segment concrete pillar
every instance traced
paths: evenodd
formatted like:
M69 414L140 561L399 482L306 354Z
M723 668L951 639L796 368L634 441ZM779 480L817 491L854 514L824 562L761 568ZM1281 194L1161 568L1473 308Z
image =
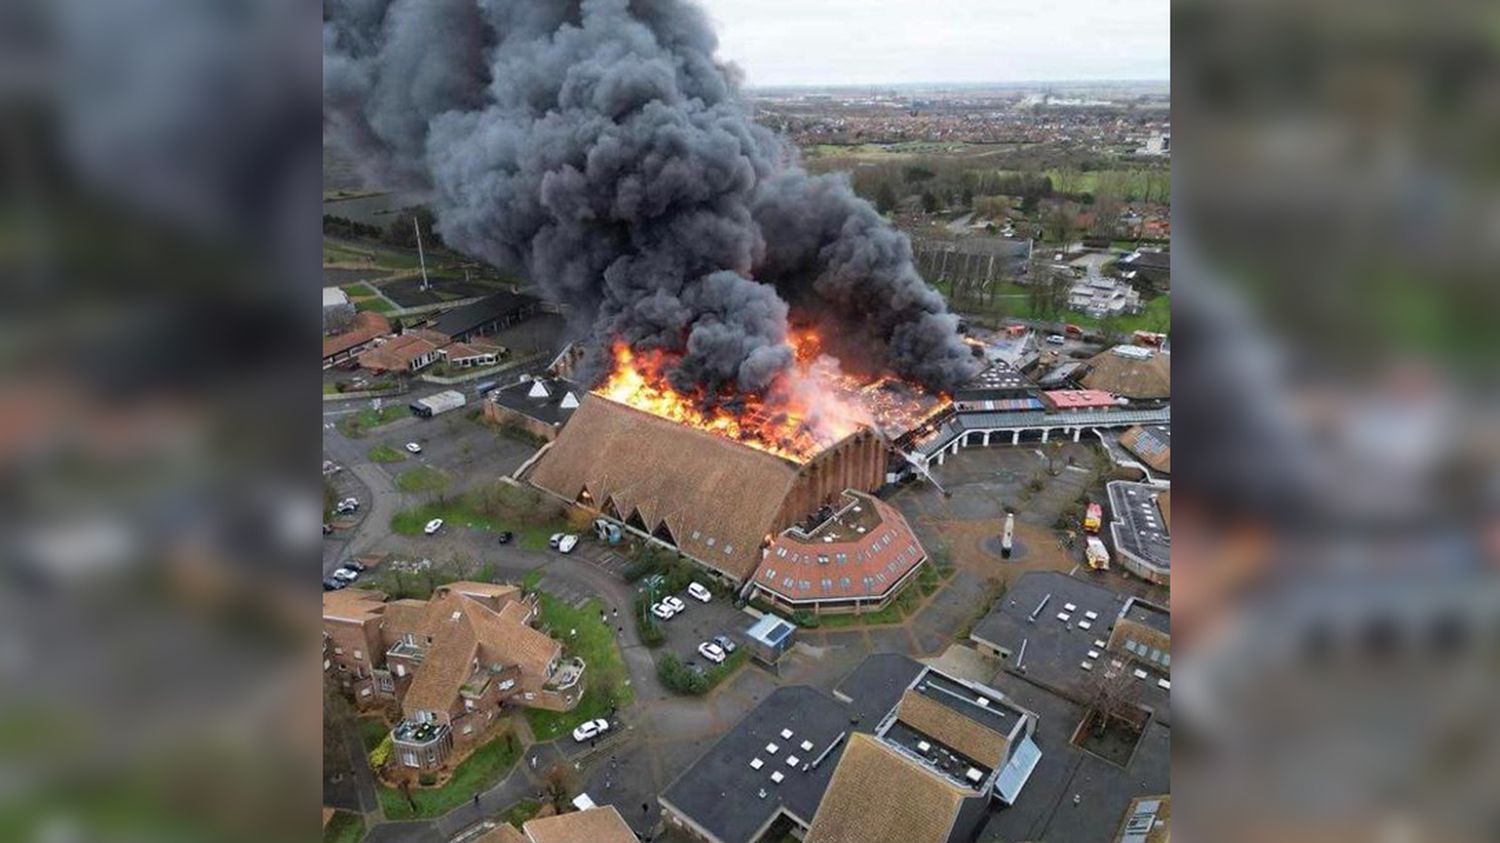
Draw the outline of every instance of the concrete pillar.
M983 446L988 447L990 443L990 438L991 432L986 430L983 434Z
M947 451L948 450L944 449L937 454L937 461L940 466L944 464Z
M1042 443L1047 443L1049 438L1050 432L1050 428L1044 428L1042 433L1042 437L1041 439Z
M1082 427L1078 428L1075 428L1073 434L1073 441L1076 443L1080 441L1081 437Z
M1019 436L1021 431L1018 429L1013 431L1012 441L1012 445L1019 445Z

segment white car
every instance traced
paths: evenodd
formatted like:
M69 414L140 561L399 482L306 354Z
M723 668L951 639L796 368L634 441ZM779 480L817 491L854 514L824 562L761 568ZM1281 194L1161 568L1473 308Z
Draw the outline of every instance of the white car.
M571 552L579 541L579 536L572 534L566 534L561 537L556 547L558 551L565 554Z
M429 536L434 534L440 530L444 523L441 518L435 518L427 522L424 528L424 533Z
M651 611L653 615L663 620L668 620L675 615L675 611L664 603L659 603L652 606Z
M607 732L611 726L606 719L596 719L584 723L574 729L572 733L574 740L581 743L595 738Z
M1059 345L1065 344L1066 340L1064 336L1053 334L1055 335L1050 335L1046 338L1046 342L1050 344Z
M340 567L332 573L332 577L343 582L352 582L358 578L359 572L347 567Z
M724 650L716 644L708 642L704 642L699 645L698 650L699 654L713 663L722 663L725 658Z
M688 593L694 598L704 603L709 603L712 599L712 594L706 587L696 582L691 582L687 588Z
M675 613L681 613L685 611L687 605L680 599L674 595L663 598L662 604L669 606Z
M420 454L422 450L421 446L415 442L410 442L405 445L405 449L412 454Z

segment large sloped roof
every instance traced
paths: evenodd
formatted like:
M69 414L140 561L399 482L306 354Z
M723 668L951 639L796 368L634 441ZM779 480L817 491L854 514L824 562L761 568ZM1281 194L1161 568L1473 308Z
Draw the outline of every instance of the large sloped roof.
M1136 399L1170 397L1170 356L1155 350L1141 357L1122 355L1114 349L1108 349L1088 360L1090 370L1082 379L1082 383L1086 388L1100 390Z
M944 777L927 772L872 736L855 732L851 737L805 838L806 843L944 843L953 828L966 795Z
M530 480L536 485L574 502L587 490L595 508L609 512L611 504L620 519L629 522L636 511L650 533L665 524L679 550L743 581L760 561L760 544L777 529L782 504L798 475L798 466L777 456L589 394L538 464Z
M898 709L898 718L909 726L931 737L965 756L993 768L1000 766L1005 760L1008 738L961 714L912 690L908 690L902 696Z

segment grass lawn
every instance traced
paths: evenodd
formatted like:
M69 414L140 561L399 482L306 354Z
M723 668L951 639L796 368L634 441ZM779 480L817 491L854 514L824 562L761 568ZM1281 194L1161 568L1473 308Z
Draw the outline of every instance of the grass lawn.
M396 305L383 298L377 297L359 299L356 303L356 312L372 311L383 314L392 312L397 309Z
M339 430L351 438L363 437L370 429L392 422L410 415L410 410L402 403L388 403L379 411L368 409L343 417L338 423Z
M366 754L373 750L385 737L390 732L390 728L380 716L366 716L358 719L358 729Z
M399 490L410 493L431 492L437 492L447 487L450 478L442 471L428 466L420 466L403 472L396 476L395 484Z
M503 514L490 514L478 508L471 492L455 497L432 501L415 508L398 512L391 520L392 530L403 535L420 535L425 524L433 518L442 518L446 524L498 532L508 530L514 532L519 547L530 550L545 550L551 534L569 531L567 523L561 520L538 523L529 523L522 520L522 516Z
M404 461L406 457L406 453L389 445L382 444L372 447L367 453L368 458L373 462L380 463L394 463Z
M402 793L394 788L382 786L379 795L386 819L395 820L438 817L470 801L475 794L494 785L514 766L521 754L520 742L508 731L504 735L478 748L455 769L449 781L441 787L433 788L413 787L410 792L416 805L415 811Z
M356 843L364 837L366 831L363 816L347 811L340 810L335 812L324 829L323 838L324 843Z
M371 297L379 295L378 291L374 288L366 283L361 282L352 284L342 285L340 288L352 298L362 298Z
M585 691L582 699L572 712L556 712L537 709L526 709L526 717L537 739L544 741L568 734L578 725L585 721L607 716L612 702L590 680L608 672L620 678L627 675L615 638L614 629L599 620L603 604L597 599L589 601L582 609L576 609L544 592L540 592L541 614L538 627L550 629L553 637L562 642L566 655L581 657L587 664L584 677ZM615 706L624 708L633 697L633 690L622 681L617 682Z
M541 803L535 800L525 799L510 807L499 816L502 820L519 829L523 823L534 817L541 810Z
M747 647L741 646L729 654L723 662L706 671L706 676L708 680L708 691L710 691L738 670L748 659L749 653Z
M322 387L323 395L338 394L337 384L332 382L325 382Z

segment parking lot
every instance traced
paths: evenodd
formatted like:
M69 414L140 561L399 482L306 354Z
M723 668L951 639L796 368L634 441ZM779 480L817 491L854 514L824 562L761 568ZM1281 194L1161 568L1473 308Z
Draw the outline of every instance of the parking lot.
M667 621L656 620L667 637L661 648L662 652L672 652L685 661L695 662L706 669L713 665L696 650L701 643L712 640L715 635L726 634L738 645L743 645L742 631L749 626L753 619L742 611L735 609L727 598L716 596L707 605L687 594L685 590L676 595L687 607ZM658 603L663 595L657 595Z
M480 423L467 417L473 408L465 407L432 419L405 418L377 428L359 442L366 450L382 444L405 453L405 444L415 441L423 452L383 466L393 477L421 464L444 471L453 480L450 491L460 491L511 473L535 452L535 448L525 443L497 434Z

